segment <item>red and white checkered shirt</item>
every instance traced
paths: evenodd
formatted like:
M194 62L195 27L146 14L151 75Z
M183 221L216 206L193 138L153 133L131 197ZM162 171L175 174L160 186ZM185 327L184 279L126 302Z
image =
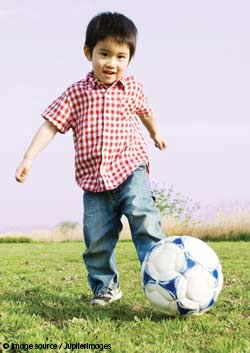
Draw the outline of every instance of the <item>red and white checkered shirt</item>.
M82 189L94 192L99 192L114 189L124 181L136 169L139 164L144 163L149 167L149 160L145 142L137 116L149 116L152 112L143 91L142 85L136 81L133 76L123 77L108 88L103 86L94 76L93 72L90 72L85 79L73 84L44 111L42 116L53 124L63 134L71 128L73 132L75 151L75 167L76 181Z

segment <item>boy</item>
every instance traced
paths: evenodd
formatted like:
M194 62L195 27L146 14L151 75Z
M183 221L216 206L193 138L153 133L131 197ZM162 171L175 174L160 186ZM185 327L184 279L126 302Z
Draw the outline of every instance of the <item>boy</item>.
M157 131L152 113L143 92L142 86L132 77L123 76L135 51L137 30L133 22L122 14L109 12L99 14L92 19L87 27L84 53L87 59L92 62L93 71L88 74L86 78L72 85L43 112L44 123L35 136L21 163L16 172L16 180L23 183L31 167L31 162L46 145L50 142L57 132L64 133L71 128L73 132L75 155L76 181L84 191L84 237L86 248L83 257L88 273L88 280L94 295L91 304L105 305L121 298L122 294L119 287L119 280L115 262L114 251L122 226L120 217L124 214L128 218L135 247L141 264L150 247L164 237L161 227L159 213L154 205L149 187L148 178L149 162L145 144L136 115L138 116L149 132L156 146L161 150L165 148L166 144Z

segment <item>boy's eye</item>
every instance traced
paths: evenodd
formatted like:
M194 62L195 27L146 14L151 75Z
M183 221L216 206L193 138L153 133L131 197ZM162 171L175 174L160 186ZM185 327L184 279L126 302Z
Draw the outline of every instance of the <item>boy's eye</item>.
M127 58L123 55L119 55L118 58L120 59L124 59Z

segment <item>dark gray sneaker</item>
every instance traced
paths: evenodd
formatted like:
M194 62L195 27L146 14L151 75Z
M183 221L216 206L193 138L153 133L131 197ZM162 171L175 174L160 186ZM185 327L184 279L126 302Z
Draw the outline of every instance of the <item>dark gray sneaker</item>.
M90 300L89 304L94 305L99 305L104 306L113 302L114 301L118 300L122 297L122 293L120 289L119 288L115 288L115 289L110 290L107 292L102 294L96 295Z

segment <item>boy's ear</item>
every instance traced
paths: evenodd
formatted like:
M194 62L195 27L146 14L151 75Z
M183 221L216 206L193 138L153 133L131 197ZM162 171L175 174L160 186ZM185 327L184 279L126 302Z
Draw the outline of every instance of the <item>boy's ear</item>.
M92 61L92 58L90 50L88 47L84 46L83 50L84 52L84 54L87 59L87 60Z

